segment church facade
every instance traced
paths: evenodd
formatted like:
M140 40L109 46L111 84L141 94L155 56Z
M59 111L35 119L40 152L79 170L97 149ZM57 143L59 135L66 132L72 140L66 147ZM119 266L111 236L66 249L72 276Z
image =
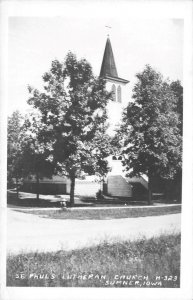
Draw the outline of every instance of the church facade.
M116 125L120 123L123 110L128 104L129 98L128 96L129 80L119 77L112 48L111 42L109 37L107 37L101 68L99 76L105 79L106 83L106 89L110 92L112 92L113 98L108 104L107 109L109 126L108 131L109 135L113 136L115 133ZM138 190L147 190L148 186L148 180L144 177L137 177L128 179L125 175L121 160L123 159L117 152L115 154L107 158L109 166L111 170L107 175L103 187L103 192L110 196L125 198L133 197L137 187ZM56 176L51 179L43 178L40 182L40 193L55 194L63 194L70 193L70 180L64 177ZM75 194L84 194L86 190L88 192L93 196L98 190L102 188L100 184L95 182L95 176L89 176L82 180L76 179ZM24 191L34 192L36 188L36 182L33 178L29 180L27 178L24 182Z
M100 76L106 80L106 86L107 90L113 92L113 101L108 102L108 117L110 126L109 127L109 134L114 135L115 133L116 125L120 123L122 116L123 109L127 107L129 101L128 92L129 84L129 80L119 77L111 44L110 38L108 36L106 43L101 67ZM147 190L148 186L148 181L146 177L139 177L127 178L122 165L122 156L116 153L108 158L108 162L111 169L107 176L106 181L106 193L111 196L127 198L129 197L133 197L136 192L136 188L142 191Z

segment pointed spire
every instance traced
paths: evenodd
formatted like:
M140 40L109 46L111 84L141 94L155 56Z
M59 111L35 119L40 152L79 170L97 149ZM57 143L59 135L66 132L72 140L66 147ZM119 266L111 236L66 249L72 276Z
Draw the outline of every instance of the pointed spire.
M106 43L103 59L101 67L100 76L100 77L104 77L108 76L117 78L118 76L118 75L115 63L114 57L110 40L108 35L108 37Z

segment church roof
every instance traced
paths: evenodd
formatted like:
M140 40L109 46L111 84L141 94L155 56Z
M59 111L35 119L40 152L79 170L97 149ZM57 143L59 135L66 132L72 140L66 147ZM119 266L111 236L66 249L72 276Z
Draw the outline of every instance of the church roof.
M100 77L110 76L111 77L118 77L118 75L116 67L113 53L111 43L109 38L107 38L104 54L102 64L100 73Z
M103 77L107 79L114 79L121 82L125 83L130 82L126 80L118 77L118 74L116 66L112 49L111 43L109 38L108 36L106 43L105 49L103 57L102 65L101 66L100 77Z
M107 79L111 81L121 82L126 84L126 83L130 82L129 81L119 77L117 77L105 76L105 79Z

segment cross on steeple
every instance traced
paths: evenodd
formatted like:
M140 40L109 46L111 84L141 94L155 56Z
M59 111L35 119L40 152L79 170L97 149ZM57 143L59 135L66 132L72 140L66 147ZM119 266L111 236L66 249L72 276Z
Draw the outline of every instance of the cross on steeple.
M112 27L107 25L104 26L107 28L109 29L107 30L112 29ZM109 33L107 35L109 38Z

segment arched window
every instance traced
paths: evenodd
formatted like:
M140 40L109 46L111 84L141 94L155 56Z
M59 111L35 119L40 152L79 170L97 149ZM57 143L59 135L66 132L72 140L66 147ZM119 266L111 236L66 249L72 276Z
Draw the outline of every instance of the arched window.
M114 156L113 155L112 160L117 160L116 156Z
M122 156L120 156L119 155L118 160L122 160Z
M122 102L121 97L121 87L119 84L117 91L117 96L118 102L122 103L120 102Z
M112 86L112 97L113 101L116 101L116 88L114 83Z

